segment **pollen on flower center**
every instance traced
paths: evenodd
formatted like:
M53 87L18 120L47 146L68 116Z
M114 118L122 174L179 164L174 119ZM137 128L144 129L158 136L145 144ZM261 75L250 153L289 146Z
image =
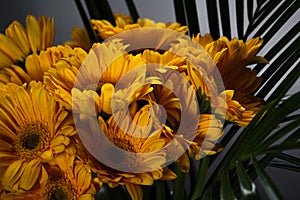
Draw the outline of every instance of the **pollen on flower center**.
M22 157L27 159L31 159L36 157L38 156L38 152L41 152L45 147L48 143L49 133L47 128L44 124L40 123L32 123L22 126L21 128L17 133L17 138L16 143L14 147L17 153Z

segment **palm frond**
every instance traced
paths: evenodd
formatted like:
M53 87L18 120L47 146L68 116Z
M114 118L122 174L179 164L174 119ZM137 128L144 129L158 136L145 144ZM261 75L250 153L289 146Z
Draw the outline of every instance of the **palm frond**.
M265 190L267 194L270 199L279 200L283 200L283 198L271 179L266 172L265 173L264 167L262 167L260 163L254 158L253 159L253 164L255 168L255 170L259 178L262 183L262 185Z

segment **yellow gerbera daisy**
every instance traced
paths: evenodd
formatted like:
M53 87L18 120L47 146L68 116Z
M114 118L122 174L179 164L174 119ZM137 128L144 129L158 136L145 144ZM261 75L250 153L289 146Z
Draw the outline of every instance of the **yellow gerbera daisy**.
M39 184L42 185L47 181L47 173L42 163L53 163L53 158L65 153L73 154L74 150L70 144L70 139L68 138L76 133L74 128L71 114L67 112L61 104L54 99L54 97L50 96L42 83L32 82L30 84L22 86L17 86L14 91L9 92L5 95L0 95L0 156L1 160L0 165L0 173L3 186L7 191L27 191Z
M225 112L220 106L218 92L216 85L213 79L208 78L206 71L211 62L198 58L195 63L197 64L201 63L197 70L189 60L193 60L192 56L193 50L180 45L174 45L168 52L160 53L150 50L144 50L143 55L148 64L155 63L159 64L154 74L161 80L162 85L153 85L154 90L149 95L149 101L153 104L157 103L163 106L166 110L168 122L172 129L163 131L164 136L169 143L176 136L178 140L176 145L176 149L188 150L190 156L195 157L199 159L208 154L213 154L220 151L219 145L214 145L222 135L222 120L215 118L214 113L224 117ZM189 121L194 121L189 128L184 128L190 133L186 135L178 135L177 130L181 123L182 118L189 118ZM182 171L187 172L190 166L188 157L185 153L176 161ZM202 52L205 58L205 51L198 51L199 55ZM202 115L208 115L211 117L202 117ZM213 113L211 107L216 108ZM192 127L196 125L198 126L194 130ZM188 60L183 56L189 56ZM202 95L205 98L201 99ZM197 100L194 98L197 96ZM194 134L192 137L190 134Z
M254 96L254 92L257 90L261 83L262 79L257 76L257 71L247 67L248 65L260 63L267 63L268 61L262 57L256 55L263 41L261 38L254 38L244 42L242 40L234 39L230 41L225 37L222 37L215 41L212 41L212 38L209 34L202 37L199 34L193 39L203 46L210 56L211 56L219 70L226 90L231 90L226 92L228 113L227 119L245 127L248 123L262 106L263 100ZM240 113L234 116L233 113Z
M67 153L62 156L57 158L56 161L58 167L54 166L47 168L49 176L47 184L42 188L43 194L43 199L47 200L58 199L68 199L89 200L93 200L96 192L96 188L99 189L97 184L93 181L92 172L90 168L86 164L79 160L75 159L75 156L69 156Z
M131 107L129 112L133 114L133 121L131 122L131 116L125 115L121 112L116 113L114 116L109 118L106 122L99 116L97 121L92 117L82 113L78 116L83 123L88 123L89 127L83 127L79 125L78 131L81 138L90 153L87 152L80 142L78 142L78 157L90 165L100 181L107 184L112 188L121 185L125 185L132 199L142 199L142 190L140 185L152 185L157 179L171 180L176 178L176 174L166 168L159 167L164 164L166 157L165 152L156 153L154 152L161 150L165 144L165 140L160 138L161 131L158 129L151 129L153 122L149 116L150 112L148 104L138 111L136 107ZM101 127L103 131L104 135L99 134L97 127ZM100 148L95 148L98 141L102 144ZM115 151L120 147L121 151ZM114 145L110 146L110 141ZM145 153L145 157L140 155ZM98 161L94 158L97 157Z
M48 47L52 46L54 39L54 19L42 16L37 20L33 15L27 15L25 23L27 27L23 27L18 21L14 21L11 25L9 25L4 34L0 34L0 68L8 67L14 64L24 68L24 63L27 56L33 53L39 53L39 51L44 50Z
M143 19L139 18L135 24L129 15L122 15L115 13L114 15L116 23L116 27L106 20L99 20L91 19L90 22L94 30L97 37L101 37L104 40L112 36L125 31L133 29L145 27L162 28L168 28L166 29L177 31L184 34L187 32L188 28L187 26L182 26L178 23L164 23L160 22L156 23L152 20L147 18ZM88 45L90 44L87 32L83 29L76 27L71 34L74 41L69 41L65 44L71 45L73 47L79 46L86 50L89 50Z
M138 19L137 23L133 23L133 22L130 17L131 16L115 14L115 16L116 26L114 26L109 22L105 20L96 20L92 19L91 22L93 28L96 32L96 34L100 36L102 39L106 39L109 37L127 30L144 27L170 28L169 29L178 31L185 34L187 30L187 26L180 26L180 24L176 23L164 23L160 22L156 23L152 20L147 18L143 19Z
M46 83L47 87L52 93L57 95L65 102L67 107L70 109L72 105L72 100L71 91L73 87L77 88L81 91L86 90L94 90L100 95L102 86L106 83L110 83L114 86L121 78L122 76L135 67L144 65L145 61L141 57L141 55L134 56L123 52L126 46L123 46L118 40L105 44L95 44L88 56L81 51L68 59L62 59L51 67L49 69L45 74L44 82Z
M72 47L59 45L57 46L50 47L42 51L38 53L40 54L34 53L26 57L25 64L25 70L15 65L0 70L0 82L5 83L15 83L21 85L24 83L28 83L33 80L38 81L42 81L45 72L53 65L62 59L68 62L74 62L72 63L79 62L74 58L75 54L79 59L83 60L86 54L82 49L78 48L72 49ZM82 64L80 62L78 65Z
M55 161L57 161L57 165L52 166L46 165L45 166L48 176L47 182L42 186L37 186L33 187L30 191L24 191L12 192L4 191L2 194L1 199L10 200L20 200L25 199L36 200L38 199L43 200L64 199L93 200L96 192L96 188L98 189L100 185L93 181L91 169L87 166L80 160L74 160L75 156L70 156L67 154L65 154Z
M87 52L91 49L92 45L87 32L86 29L83 29L79 27L74 27L71 33L71 37L73 40L74 41L69 41L65 42L65 45L71 46L73 48L77 47L81 47L83 49Z

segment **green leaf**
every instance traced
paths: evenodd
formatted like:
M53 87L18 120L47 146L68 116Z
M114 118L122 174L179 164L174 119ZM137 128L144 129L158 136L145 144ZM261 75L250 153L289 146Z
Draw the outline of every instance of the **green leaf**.
M220 145L227 146L228 143L235 137L237 132L242 129L241 128L241 127L237 125L233 124L232 123L232 127L227 131L226 132L222 139L220 143L222 144Z
M197 181L195 185L194 190L192 193L191 198L191 200L194 200L200 198L203 190L206 179L208 167L209 161L209 156L205 156L207 157L201 159L199 166L198 172Z
M85 28L89 36L90 41L92 44L96 42L97 42L96 38L94 34L94 32L91 27L90 22L84 10L83 5L82 5L80 0L75 0L76 5L82 20Z
M280 6L273 14L269 14L268 18L263 24L256 32L256 36L260 36L263 35L264 32L268 30L276 20L281 20L277 18L282 14L284 14L286 10L290 5L293 0L285 0ZM258 21L256 22L260 22L262 21Z
M276 157L280 159L296 165L300 166L300 158L297 158L291 155L289 155L285 153L279 153Z
M216 39L220 37L219 26L218 14L216 0L206 0L207 9L207 13L208 17L209 27L210 33L214 39Z
M139 17L139 15L135 5L133 1L134 0L125 0L126 2L126 4L130 13L131 17L131 18L134 20L132 21L136 23Z
M263 152L265 153L280 152L284 151L285 150L291 150L300 149L300 142L285 142L278 145L275 145L269 148L265 151ZM300 130L299 128L298 131Z
M185 188L184 189L185 182L185 173L181 172L181 171L177 165L176 165L174 170L177 176L178 177L174 180L173 187L173 193L174 191L172 198L174 200L181 200L184 198L185 190L184 192Z
M96 1L94 0L86 0L85 3L86 1L86 6L87 8L91 19L103 19L103 16L100 14L102 14L100 10L97 7Z
M95 196L95 200L112 200L110 199L119 200L129 200L130 198L129 194L126 192L122 186L119 186L112 189L106 184L104 184L100 190Z
M273 200L283 200L283 198L280 193L278 189L276 187L274 183L265 171L263 167L259 164L255 158L252 158L253 164L255 168L255 170L262 184L262 186L264 189L269 198Z
M259 161L260 165L264 168L268 166L271 161L276 157L278 153L271 153L267 154L262 158ZM254 169L253 165L250 165L247 169L247 173L251 179L252 180L256 180L257 176L256 172L255 171L255 167Z
M190 191L192 192L195 188L197 180L197 167L195 165L195 160L189 157L190 167L189 173L190 183Z
M289 143L294 142L300 139L300 133L299 135L300 128L300 126L298 129L293 132L295 133L293 133L287 137L284 141L285 143Z
M184 7L183 0L174 0L173 2L174 6L176 21L182 25L186 25L187 24L186 20Z
M236 16L237 26L238 36L239 38L243 38L244 32L244 1L238 0L236 0Z
M236 199L236 198L232 189L231 184L229 179L228 174L226 171L221 177L221 194L220 199L223 200L231 200Z
M280 20L277 20L263 37L265 42L268 42L278 31L288 20L298 9L300 4L300 1L296 0L293 4L291 4L289 8L280 16ZM259 36L258 34L257 36Z
M257 9L257 10L253 19L252 20L253 23L250 23L248 27L247 28L246 32L244 36L244 38L247 38L259 25L263 20L267 18L267 17L276 7L280 2L280 0L271 0L273 1L268 1L261 9L259 5ZM236 3L238 3L237 1Z
M254 198L256 195L256 187L255 185L250 178L246 172L243 166L240 162L237 162L237 171L240 187L242 194L245 200L246 199L254 199Z
M142 187L143 193L143 200L153 200L151 199L155 198L155 189L157 189L153 187L153 185L150 186L146 185L148 186L145 185L140 186Z
M272 161L269 165L269 167L272 167L286 170L293 171L299 173L300 171L300 166L298 165L292 164L288 162L276 161Z
M156 181L155 182L156 198L156 200L165 200L166 198L166 189L164 185L164 181L158 180Z
M280 52L287 44L288 43L299 33L300 29L300 22L299 22L293 26L283 37L278 40L278 42L269 49L264 56L268 61L272 60L274 56ZM266 64L259 64L255 66L254 69L258 71L261 71L262 69ZM268 73L270 71L274 72L277 69L272 67L268 69Z
M299 78L300 74L300 71L296 66L285 78L283 82L279 85L271 95L269 99L273 99L277 97L277 96L281 96L281 95L286 93L294 84Z
M213 196L213 192L212 188L209 188L206 190L205 191L202 198L200 199L207 200L213 200L214 199Z
M187 23L189 30L189 34L190 36L197 35L200 31L198 19L197 9L196 4L196 0L183 0L184 7L186 15Z
M257 3L259 7L265 2L267 1L265 0L257 0Z
M251 135L244 144L240 151L245 153L243 154L246 155L255 152L256 150L261 144L262 143L258 141L263 141L276 127L285 117L294 111L298 109L299 109L300 105L293 103L300 101L300 92L296 94L295 94L286 100L281 103L277 108L272 110L264 116L259 125L254 129L252 134ZM246 133L247 129L245 129Z
M272 74L269 80L265 81L265 83L261 88L257 94L257 96L263 97L267 95L281 79L283 79L282 85L285 82L289 82L285 76L291 73L287 73L288 70L294 65L298 58L300 54L299 49L299 47L295 47L295 45L291 45L283 54L279 56L272 66L272 67L277 68L277 65L281 65L280 66L276 72ZM283 86L281 86L281 90L283 90L287 92L290 88L283 88ZM294 73L299 74L299 71ZM278 63L275 62L279 59ZM290 84L287 85L290 86ZM300 42L300 37L299 40Z
M221 19L222 25L223 36L225 36L229 39L231 39L230 21L229 7L228 3L229 4L228 0L219 0L220 12Z
M209 98L207 97L205 93L202 93L201 88L202 87L199 87L196 94L197 100L199 103L199 109L202 115L203 114L211 114L212 112L211 103Z
M253 0L248 0L247 3L247 11L248 19L250 22L253 16Z
M97 8L101 14L103 20L104 19L108 21L114 26L116 26L116 24L114 16L111 8L107 0L93 0L96 2Z
M261 119L263 116L263 114L265 118L267 114L268 116L268 111L272 110L276 105L279 100L277 100L269 103L260 110L248 125L247 128L242 131L239 136L235 141L222 160L222 168L219 170L222 170L229 166L225 165L230 165L235 163L235 161L240 160L241 156L247 152L248 152L248 146L245 145L248 144L248 143L250 139L255 140L255 137L253 136L253 132L254 134L258 125L261 124Z
M265 151L273 144L278 141L285 136L290 133L299 126L300 122L300 117L299 119L292 122L288 124L281 128L269 137L264 139L264 140L253 153L254 155L258 155Z

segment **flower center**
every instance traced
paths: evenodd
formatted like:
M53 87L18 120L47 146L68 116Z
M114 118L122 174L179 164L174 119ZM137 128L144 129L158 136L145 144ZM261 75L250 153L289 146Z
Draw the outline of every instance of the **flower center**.
M51 177L50 180L50 182L47 188L44 192L45 192L44 194L46 198L44 199L49 200L65 200L76 199L76 192L72 187L71 183L67 180L65 178L61 177L57 179L57 177ZM55 176L57 175L56 173Z
M55 188L51 195L51 198L49 199L54 200L68 200L68 195L64 189L62 188Z
M23 145L25 149L29 149L31 150L37 147L39 143L40 139L40 137L38 133L34 133L32 134L26 136L28 137L25 137L23 141L24 143Z
M36 158L38 155L46 146L49 142L49 133L47 127L42 123L36 122L38 123L33 123L27 124L21 127L21 128L17 133L17 139L15 144L14 147L18 155L22 157L22 158L29 159Z

